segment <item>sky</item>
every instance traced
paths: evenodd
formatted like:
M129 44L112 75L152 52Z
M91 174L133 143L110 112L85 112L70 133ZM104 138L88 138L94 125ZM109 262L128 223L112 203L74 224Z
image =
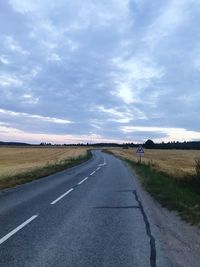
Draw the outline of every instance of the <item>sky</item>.
M54 143L135 142L139 143L151 139L157 142L200 140L200 33L199 29L200 21L200 0L153 0L58 0L0 0L0 141L19 141L32 143L49 142Z

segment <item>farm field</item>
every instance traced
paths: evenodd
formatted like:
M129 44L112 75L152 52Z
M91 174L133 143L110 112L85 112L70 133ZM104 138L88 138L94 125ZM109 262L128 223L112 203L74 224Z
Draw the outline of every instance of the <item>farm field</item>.
M145 155L142 159L143 162L147 163L151 163L154 168L155 169L166 173L172 176L179 177L180 177L184 176L188 174L191 175L195 174L195 159L200 159L200 151L198 150L162 150L146 149L145 151ZM135 161L139 160L136 156L136 149L130 149L113 148L108 150L112 152L112 153L123 158Z
M48 165L56 164L68 159L86 155L87 153L87 148L79 147L0 147L0 179L7 177L13 176L18 174L23 173L29 172L36 169L44 167Z

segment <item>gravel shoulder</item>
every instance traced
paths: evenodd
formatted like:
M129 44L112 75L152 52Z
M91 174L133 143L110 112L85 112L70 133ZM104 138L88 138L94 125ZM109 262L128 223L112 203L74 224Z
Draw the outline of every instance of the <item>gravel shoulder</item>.
M137 176L132 168L128 166L129 169L136 178L134 182L135 182L135 187L142 202L150 223L152 232L156 240L156 250L160 253L157 253L157 266L167 266L196 267L200 266L200 229L185 222L180 218L176 212L167 210L167 209L162 207L159 203L152 198L149 193L144 190Z

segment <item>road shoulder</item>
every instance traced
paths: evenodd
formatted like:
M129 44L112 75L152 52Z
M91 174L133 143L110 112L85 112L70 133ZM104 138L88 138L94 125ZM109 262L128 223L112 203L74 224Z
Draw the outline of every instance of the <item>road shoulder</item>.
M144 190L137 176L132 168L126 163L125 163L134 177L135 187L142 202L146 213L149 219L153 233L156 238L156 245L159 252L157 256L157 266L164 266L162 262L164 257L169 264L169 266L186 266L184 267L193 266L199 266L200 258L200 230L195 226L190 225L181 219L176 212L167 210L167 209L162 207L158 202L151 197L149 193Z

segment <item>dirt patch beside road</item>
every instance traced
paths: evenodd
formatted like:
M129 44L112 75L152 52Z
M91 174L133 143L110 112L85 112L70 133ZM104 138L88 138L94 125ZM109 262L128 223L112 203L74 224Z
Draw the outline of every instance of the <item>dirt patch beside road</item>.
M197 227L189 225L189 224L181 220L177 213L170 211L165 208L161 207L161 205L150 196L150 194L145 191L141 185L139 179L136 179L135 186L151 225L151 227L153 234L156 239L156 247L160 252L157 256L157 266L162 266L162 257L166 258L166 259L169 264L168 266L193 267L198 267L200 262L200 231ZM133 169L129 167L131 172L136 176L136 175Z

